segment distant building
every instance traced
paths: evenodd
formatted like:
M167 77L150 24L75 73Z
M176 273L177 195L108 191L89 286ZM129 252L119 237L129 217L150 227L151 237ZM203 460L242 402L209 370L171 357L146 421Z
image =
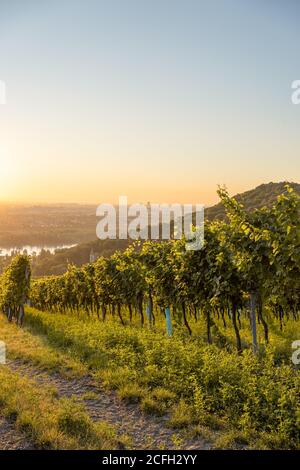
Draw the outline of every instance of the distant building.
M90 263L92 263L96 261L98 257L98 253L94 252L93 247L90 252Z

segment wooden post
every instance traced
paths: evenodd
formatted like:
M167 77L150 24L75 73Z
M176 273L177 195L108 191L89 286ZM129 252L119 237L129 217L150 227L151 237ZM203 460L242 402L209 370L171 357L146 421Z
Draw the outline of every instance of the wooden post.
M17 324L21 326L22 326L24 318L24 305L22 305L24 304L20 305L19 310L19 315L17 320Z

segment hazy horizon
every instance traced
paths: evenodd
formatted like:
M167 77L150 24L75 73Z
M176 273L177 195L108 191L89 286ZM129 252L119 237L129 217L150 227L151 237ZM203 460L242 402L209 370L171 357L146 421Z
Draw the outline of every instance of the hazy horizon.
M35 200L37 201L0 200L0 206L32 206L73 206L93 206L97 207L100 203L108 203L118 207L117 201L113 201L105 200L94 202L96 201L85 202L87 201L69 201L71 202L55 201L50 202ZM259 187L262 185L275 184L285 183L290 184L300 184L300 182L294 181L267 181L269 182L262 183L257 186L253 187L247 188L238 193L234 193L225 185L229 191L229 194L233 197L246 192L250 191ZM150 200L151 201L141 200L136 201L128 200L129 205L136 202L144 204L151 203L164 203L164 201ZM210 204L205 204L205 207L211 207L220 202L219 198L216 190L216 200ZM170 204L178 202L179 203L183 203L174 199L173 201L165 202ZM193 201L190 203L195 204L198 202L201 204L201 201Z

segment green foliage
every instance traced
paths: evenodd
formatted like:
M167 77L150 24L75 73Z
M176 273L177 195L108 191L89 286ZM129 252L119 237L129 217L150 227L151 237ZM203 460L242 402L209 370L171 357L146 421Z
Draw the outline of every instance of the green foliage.
M198 421L195 417L194 410L193 406L188 404L181 398L178 403L174 405L171 411L171 416L169 421L169 425L175 428L179 429L187 427Z
M30 274L31 274L29 258L27 255L18 255L13 260L9 266L5 270L0 279L0 306L1 310L7 313L9 319L12 319L13 316L17 317L18 321L22 323L23 308L29 294L30 284Z
M182 416L185 405L189 411L189 422L214 428L222 426L226 429L233 429L242 434L247 434L249 441L263 447L268 445L265 436L277 433L280 438L279 448L299 448L300 379L299 372L290 364L277 364L272 348L267 348L265 355L255 356L249 349L240 354L200 343L198 338L176 335L171 339L159 332L122 325L115 321L100 322L84 321L71 315L41 313L31 309L27 314L27 323L34 331L46 333L53 344L63 348L75 357L82 360L100 380L104 380L107 386L114 388L126 399L141 400L142 408L149 413L160 414L171 412L170 423L181 427L189 423ZM95 351L101 357L105 355L106 361L94 362ZM180 402L180 408L176 413L173 408Z
M127 383L124 386L119 388L118 391L118 395L125 401L129 403L137 403L142 399L145 394L145 390L141 387L135 383Z
M141 407L146 413L158 415L160 416L166 414L169 409L174 402L176 398L176 394L170 390L163 387L159 387L152 390L150 394L142 400Z
M48 387L39 385L32 381L12 372L3 366L0 370L1 387L0 392L0 401L1 413L15 420L17 427L28 435L31 440L37 444L38 448L45 449L93 449L97 450L104 449L114 449L123 448L122 437L118 438L114 429L103 422L94 423L81 405L70 399L57 399L57 394L49 393Z
M255 298L257 319L264 326L265 343L269 343L269 329L265 314L267 308L283 327L284 317L298 320L300 301L300 246L299 197L289 186L270 208L263 207L253 212L246 212L238 201L230 197L223 187L218 192L228 216L229 223L221 222L206 223L204 248L197 251L186 251L184 240L136 243L122 252L117 252L109 258L100 258L93 264L86 265L81 268L70 265L67 272L61 276L33 280L30 295L33 305L39 309L57 312L69 311L91 315L95 312L104 322L109 314L117 316L123 326L137 313L143 327L145 306L150 306L149 322L152 327L155 323L157 315L161 317L166 307L172 307L173 317L177 324L183 323L189 336L193 333L190 324L193 317L197 319L201 312L206 319L206 337L209 344L213 342L213 333L221 340L218 332L214 331L215 315L221 315L225 325L227 316L233 328L238 352L242 352L243 340L240 333L241 317L249 319L249 298Z
M31 311L29 321L56 344L71 351L91 369L97 371L107 385L119 391L120 395L129 400L141 400L141 407L148 412L164 415L179 400L191 407L198 424L228 423L245 438L245 433L252 439L253 432L258 433L264 443L276 430L278 446L285 442L291 447L299 446L299 373L289 363L288 342L292 337L290 325L284 337L283 330L286 324L299 325L300 295L300 223L299 218L300 198L289 186L271 207L262 207L252 212L245 211L241 203L228 195L226 189L220 187L219 194L229 222L206 222L204 247L197 251L186 251L184 240L137 243L107 258L100 258L94 263L79 268L71 264L64 275L32 280L29 296L34 307L55 314L49 316ZM17 257L1 278L1 306L18 305L26 300L29 286L27 257ZM252 326L257 320L259 332L263 328L265 345L261 344L257 356L250 351L250 298ZM174 338L169 338L161 332L166 307L171 309L174 324ZM277 347L273 347L270 329L276 330ZM149 330L145 328L144 312L147 304ZM143 329L128 327L136 324L136 315ZM237 354L232 351L233 340L236 344ZM256 345L255 333L252 327L253 340Z

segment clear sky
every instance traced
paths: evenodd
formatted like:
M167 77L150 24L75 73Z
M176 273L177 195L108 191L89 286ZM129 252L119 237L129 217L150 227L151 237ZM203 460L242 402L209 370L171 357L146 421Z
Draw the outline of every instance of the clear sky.
M299 140L300 106L291 104L291 82L300 78L300 2L289 0L194 0L0 0L0 79L6 82L7 105L0 105L0 200L53 202L117 202L118 195L127 195L130 201L215 203L217 184L226 184L232 194L246 190L265 182L287 180L300 182Z

